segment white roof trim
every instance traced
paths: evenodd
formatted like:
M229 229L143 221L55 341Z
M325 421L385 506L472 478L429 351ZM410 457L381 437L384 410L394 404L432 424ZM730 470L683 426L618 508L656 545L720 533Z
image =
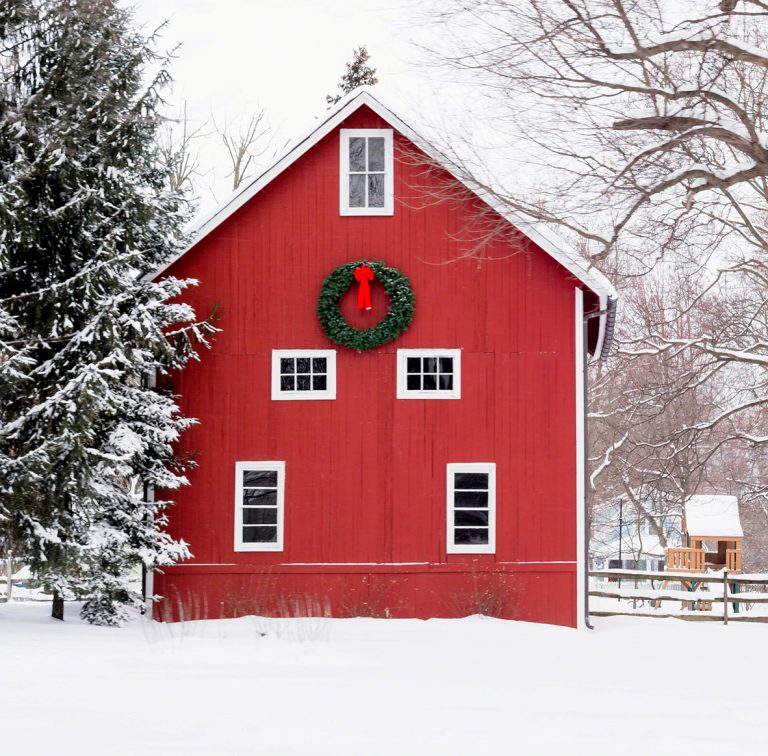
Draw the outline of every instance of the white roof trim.
M222 206L206 216L193 228L189 245L148 277L155 278L164 272L213 230L233 214L361 106L366 105L422 150L431 158L565 268L578 280L599 296L601 310L606 308L608 298L616 297L616 292L607 278L578 254L570 251L567 245L549 229L534 224L454 174L444 163L437 151L417 134L393 112L376 99L367 89L361 88L346 96L317 124L289 147L270 167L227 200ZM600 354L604 337L606 317L602 316L600 320L600 332L595 355Z

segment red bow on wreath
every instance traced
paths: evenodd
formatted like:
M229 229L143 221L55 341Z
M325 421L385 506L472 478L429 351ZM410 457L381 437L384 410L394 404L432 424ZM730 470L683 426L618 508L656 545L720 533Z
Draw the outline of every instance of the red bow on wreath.
M368 265L363 264L354 269L354 277L360 284L358 292L358 301L357 305L359 309L372 310L370 288L369 281L374 280L374 272Z

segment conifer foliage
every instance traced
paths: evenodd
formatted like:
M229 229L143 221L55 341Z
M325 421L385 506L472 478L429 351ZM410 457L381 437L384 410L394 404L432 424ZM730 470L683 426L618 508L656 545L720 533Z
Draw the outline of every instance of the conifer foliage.
M172 490L184 483L183 467L171 447L191 421L182 417L172 395L153 389L149 377L183 368L213 328L195 321L194 312L177 298L190 282L168 278L156 283L144 278L177 250L189 210L184 196L169 189L156 148L161 91L168 82L167 60L155 53L153 40L134 30L130 11L113 0L5 0L0 6L0 549L28 562L49 590L65 598L84 597L83 617L98 624L118 624L142 598L128 586L126 570L141 563L150 570L188 556L187 546L164 533L166 500L143 495L149 488Z
M346 64L346 71L337 87L341 90L341 94L333 95L326 95L326 102L330 107L340 101L343 96L362 86L371 86L377 84L376 69L368 65L370 56L365 45L353 51L353 60Z

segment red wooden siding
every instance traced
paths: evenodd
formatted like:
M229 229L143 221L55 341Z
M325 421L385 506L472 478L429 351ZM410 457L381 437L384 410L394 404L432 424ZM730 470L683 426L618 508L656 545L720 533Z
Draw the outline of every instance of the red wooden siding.
M436 186L436 180L408 161L395 162L395 213L393 217L339 217L339 133L335 130L172 266L168 274L199 279L202 284L185 296L202 315L219 305L221 330L211 351L173 380L185 414L201 420L181 441L184 451L197 453L198 464L171 513L170 531L189 542L195 559L157 576L155 592L203 600L211 617L224 610L224 597L254 590L266 567L278 593L330 595L334 613L345 612L338 591L370 591L371 582L394 579L389 614L454 616L451 596L462 591L473 569L509 572L516 583L505 615L575 625L576 494L574 308L574 278L532 244L515 246L499 241L484 252L497 261L458 260L467 245L455 239L476 210L470 200L416 207L417 187ZM397 340L362 355L327 341L314 313L322 279L338 265L362 257L381 260L408 275L416 296L416 314L411 328ZM285 550L281 553L234 553L234 465L237 460L285 460ZM496 462L497 548L496 555L446 555L446 464L452 462ZM272 349L331 348L337 349L337 399L333 401L270 401ZM461 348L461 400L396 400L396 350L400 348ZM344 302L351 321L373 324L387 306L378 284L373 285L374 309L368 316ZM346 129L389 126L365 107L344 122ZM381 567L282 567L294 563L383 563ZM396 153L405 140L396 133ZM434 566L390 566L415 562Z

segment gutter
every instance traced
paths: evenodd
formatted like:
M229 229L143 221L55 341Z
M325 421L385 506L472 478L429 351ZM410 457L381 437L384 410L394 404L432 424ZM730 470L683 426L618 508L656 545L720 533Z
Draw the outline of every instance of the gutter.
M601 319L601 333L602 339L598 339L598 348L596 348L596 356L603 361L607 360L613 340L615 328L618 298L608 296L605 308L601 305L601 311L595 314L605 315Z

